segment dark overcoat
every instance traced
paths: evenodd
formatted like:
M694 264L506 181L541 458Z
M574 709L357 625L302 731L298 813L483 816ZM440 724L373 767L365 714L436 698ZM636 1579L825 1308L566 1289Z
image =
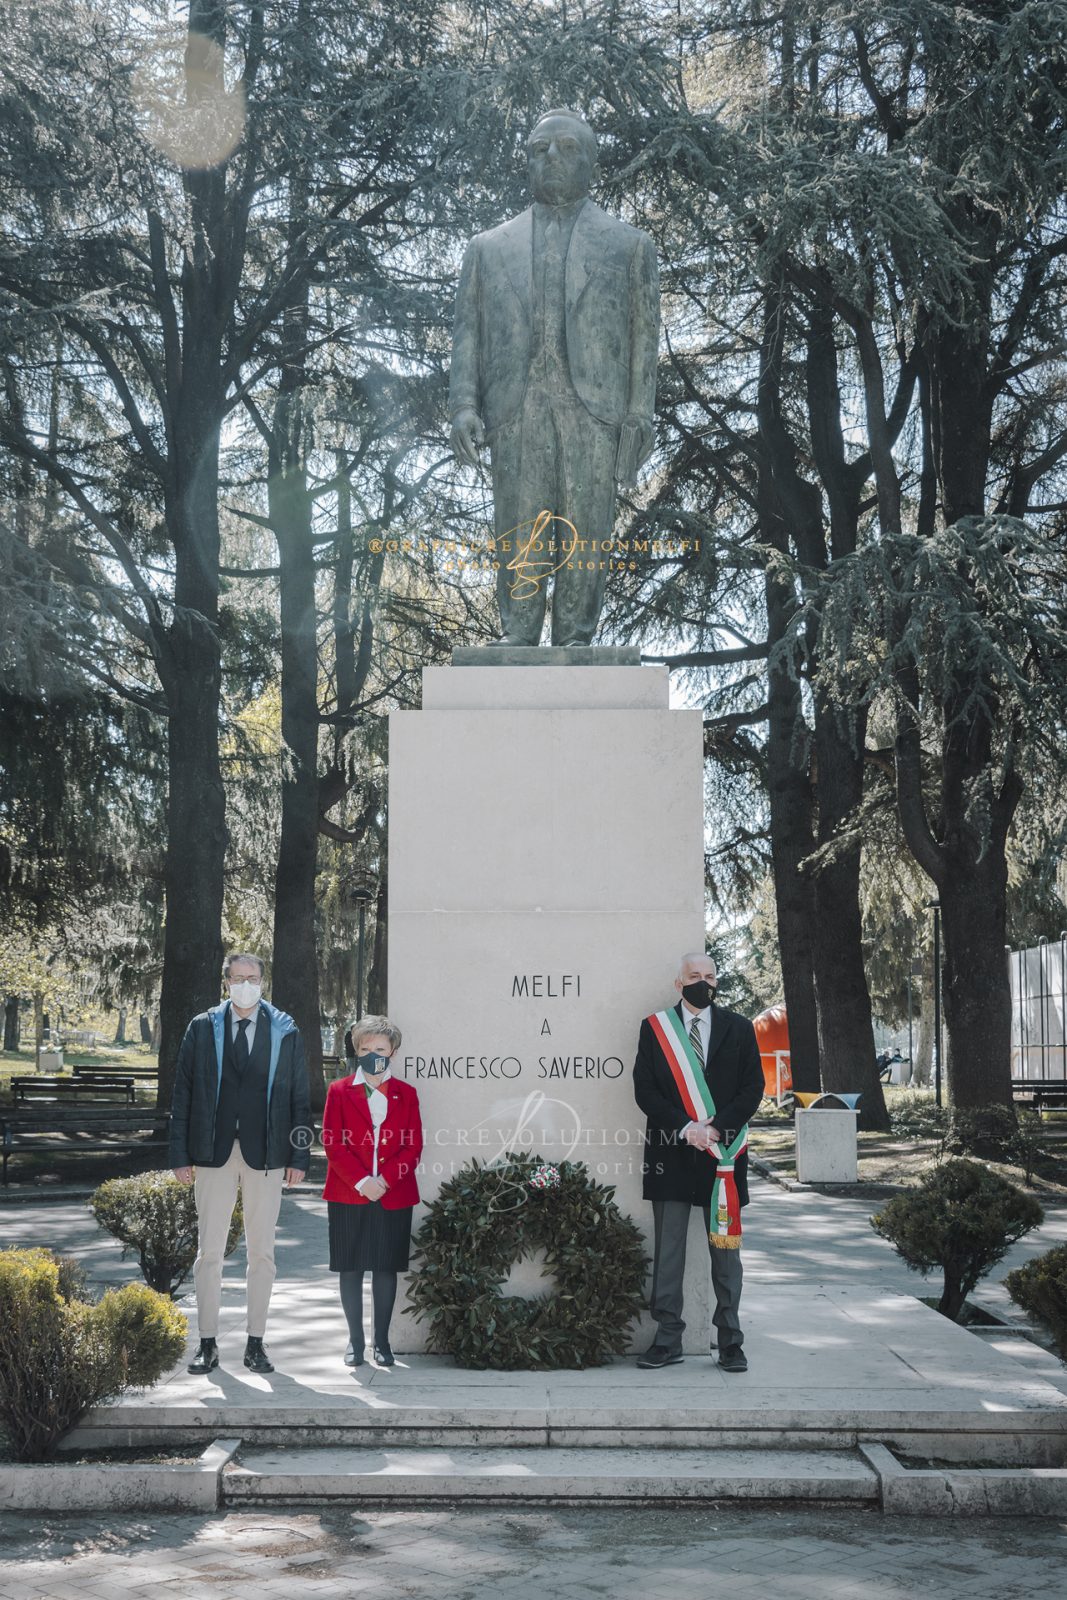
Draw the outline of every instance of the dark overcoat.
M715 1158L680 1139L680 1133L690 1120L665 1055L647 1018L642 1021L634 1073L635 1099L647 1118L643 1164L643 1198L650 1200L684 1201L701 1206L709 1205L717 1168ZM757 1039L749 1019L713 1004L711 1032L705 1074L716 1108L716 1125L728 1142L751 1119L764 1096L765 1086ZM735 1176L741 1206L748 1204L747 1151L735 1163ZM681 1001L674 1009L682 1016Z

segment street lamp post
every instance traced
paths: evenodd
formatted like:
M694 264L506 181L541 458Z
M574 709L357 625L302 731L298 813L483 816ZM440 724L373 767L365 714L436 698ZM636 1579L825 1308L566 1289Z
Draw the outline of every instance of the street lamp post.
M357 1022L363 1016L365 956L366 911L368 903L375 898L377 890L376 880L370 873L358 872L353 874L345 888L346 909L355 907L358 919L357 938L356 1013Z

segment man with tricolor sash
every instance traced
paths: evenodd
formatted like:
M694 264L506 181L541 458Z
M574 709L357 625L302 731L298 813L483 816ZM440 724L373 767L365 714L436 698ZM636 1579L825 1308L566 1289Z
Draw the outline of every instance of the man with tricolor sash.
M653 1203L654 1263L650 1309L658 1330L652 1346L636 1363L642 1368L660 1368L682 1361L683 1282L691 1209L701 1207L710 1250L719 1364L726 1373L747 1370L739 1312L742 1283L741 1208L747 1204L748 1123L764 1095L764 1079L756 1034L749 1019L714 1004L718 975L712 958L696 953L684 956L674 985L681 999L673 1006L643 1019L634 1071L635 1098L647 1118L642 1195Z

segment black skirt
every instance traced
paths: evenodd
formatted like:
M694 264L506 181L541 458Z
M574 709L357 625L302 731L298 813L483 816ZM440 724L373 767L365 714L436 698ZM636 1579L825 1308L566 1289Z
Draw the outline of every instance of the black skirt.
M359 1204L328 1200L329 1253L329 1270L336 1272L349 1271L404 1271L408 1270L413 1207L385 1210L378 1201Z

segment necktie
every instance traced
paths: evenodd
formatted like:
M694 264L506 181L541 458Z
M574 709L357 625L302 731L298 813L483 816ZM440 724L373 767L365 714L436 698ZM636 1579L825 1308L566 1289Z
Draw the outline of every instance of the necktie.
M700 1033L699 1018L694 1015L689 1031L689 1037L700 1060L702 1065L704 1065L704 1053Z
M235 1042L235 1059L238 1074L242 1076L250 1058L248 1039L248 1032L251 1022L251 1018L239 1019L237 1036Z

